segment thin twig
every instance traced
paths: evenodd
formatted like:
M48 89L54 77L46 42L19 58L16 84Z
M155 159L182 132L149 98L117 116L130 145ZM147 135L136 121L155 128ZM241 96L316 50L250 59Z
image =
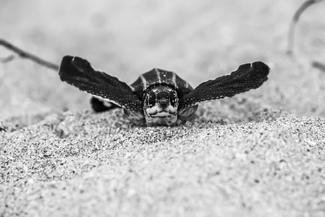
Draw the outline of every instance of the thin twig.
M0 58L0 62L2 63L6 63L11 61L15 58L14 57L13 55L9 55L8 57Z
M294 37L295 27L299 19L301 14L310 6L313 4L323 1L321 0L306 0L308 1L304 2L296 12L292 20L289 28L288 41L288 46L287 53L288 55L292 55L293 53L294 41Z
M20 57L29 59L43 66L47 67L56 71L60 70L59 69L59 66L55 64L44 60L34 55L24 51L8 42L4 40L0 39L0 45L1 45L14 52L18 54Z
M325 65L319 62L315 61L312 63L313 68L314 67L317 68L322 71L325 72Z

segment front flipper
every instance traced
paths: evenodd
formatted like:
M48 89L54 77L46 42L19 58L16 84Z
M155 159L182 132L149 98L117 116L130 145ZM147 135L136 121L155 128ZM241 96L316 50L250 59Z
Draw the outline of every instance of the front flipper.
M220 99L226 97L231 97L235 95L240 93L245 92L251 89L255 89L259 87L268 79L267 76L269 72L269 67L262 62L255 62L251 64L249 63L241 65L237 70L228 75L221 76L214 80L210 80L201 84L192 91L180 99L179 109L180 113L190 107L199 103L199 102L211 100Z
M105 101L111 102L123 108L133 115L132 119L143 119L142 103L138 97L126 83L120 81L115 77L109 75L103 72L97 71L93 69L88 61L79 57L64 56L62 60L61 65L59 71L60 79L65 82L91 94Z

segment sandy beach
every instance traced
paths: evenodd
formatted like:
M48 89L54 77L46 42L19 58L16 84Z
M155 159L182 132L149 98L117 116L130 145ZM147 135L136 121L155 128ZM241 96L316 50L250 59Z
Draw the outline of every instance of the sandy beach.
M175 127L146 127L133 125L124 117L121 108L102 113L94 113L89 106L90 96L65 83L61 82L57 73L15 55L11 62L0 62L0 216L255 216L325 216L325 93L325 72L312 66L314 61L325 63L325 43L324 2L314 5L304 13L296 32L295 56L287 56L286 51L288 25L295 11L304 1L275 2L270 0L260 3L256 0L246 3L233 0L225 2L149 2L144 0L124 5L112 1L85 3L69 2L62 6L63 2L33 0L32 3L4 2L0 10L1 37L58 65L65 54L77 55L88 59L96 69L102 69L128 83L132 82L142 73L156 67L175 71L195 87L202 82L229 73L243 63L260 60L266 62L271 68L269 79L262 87L233 97L200 104L195 122ZM0 46L0 59L14 54Z

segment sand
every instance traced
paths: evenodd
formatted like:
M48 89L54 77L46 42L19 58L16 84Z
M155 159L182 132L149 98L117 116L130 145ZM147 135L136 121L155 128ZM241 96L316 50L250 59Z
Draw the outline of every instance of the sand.
M99 114L93 114L89 112L68 112L50 115L43 122L15 131L1 133L1 195L0 208L4 216L24 215L29 216L323 216L325 209L324 186L324 170L325 120L314 117L300 117L283 112L264 109L254 115L245 123L233 123L229 120L210 121L205 118L198 118L194 123L172 128L164 127L142 127L132 126L123 118L120 110ZM202 114L208 112L201 108Z

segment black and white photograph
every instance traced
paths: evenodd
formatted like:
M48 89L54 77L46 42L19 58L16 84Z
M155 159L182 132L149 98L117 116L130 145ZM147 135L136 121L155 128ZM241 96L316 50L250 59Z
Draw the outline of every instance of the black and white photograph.
M74 0L0 0L0 217L24 216L109 217L325 217L325 0L249 0L193 0L189 1L155 0L122 1L106 0L79 1Z

